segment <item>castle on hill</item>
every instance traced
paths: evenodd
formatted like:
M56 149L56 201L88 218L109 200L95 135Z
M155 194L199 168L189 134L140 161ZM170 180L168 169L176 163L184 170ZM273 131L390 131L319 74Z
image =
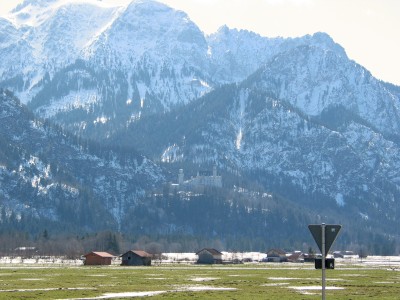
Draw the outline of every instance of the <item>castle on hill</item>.
M222 188L222 176L217 175L217 169L214 165L212 172L208 171L199 171L196 176L189 179L185 181L183 169L180 169L178 175L178 183L171 183L169 188L170 192L177 192L181 191L203 193L206 187L213 187Z

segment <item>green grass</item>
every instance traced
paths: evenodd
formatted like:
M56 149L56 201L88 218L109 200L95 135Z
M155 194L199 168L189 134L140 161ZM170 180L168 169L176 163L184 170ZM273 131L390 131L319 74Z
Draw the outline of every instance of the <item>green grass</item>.
M289 287L298 287L321 286L321 270L315 270L312 264L250 264L248 265L200 266L196 265L168 265L145 267L127 267L115 266L93 267L68 267L52 266L48 267L13 265L0 266L0 299L65 299L98 297L108 293L164 291L149 298L154 299L247 299L321 299L321 290L297 290ZM383 268L365 268L358 266L336 266L336 270L327 270L327 288L336 287L341 289L326 289L326 299L400 299L400 271ZM225 288L230 290L214 290L208 289L200 290L205 287L212 288Z

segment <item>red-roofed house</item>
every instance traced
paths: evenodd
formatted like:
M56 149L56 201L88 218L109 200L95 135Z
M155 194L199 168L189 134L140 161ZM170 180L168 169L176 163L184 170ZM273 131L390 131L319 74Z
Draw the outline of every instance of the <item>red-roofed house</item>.
M111 265L112 258L114 258L115 257L111 254L106 252L91 252L83 256L85 257L84 265Z

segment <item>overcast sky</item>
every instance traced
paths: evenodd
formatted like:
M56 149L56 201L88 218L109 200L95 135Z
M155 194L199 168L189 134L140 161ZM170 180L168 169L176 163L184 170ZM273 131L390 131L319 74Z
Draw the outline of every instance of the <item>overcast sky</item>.
M194 22L207 34L214 32L221 26L225 24L232 28L247 29L268 37L295 37L320 31L328 33L335 41L344 47L349 57L364 66L377 78L400 85L400 0L160 0L174 8L185 11ZM0 15L4 14L6 10L16 6L21 0L0 0ZM106 2L130 2L130 0L102 0Z

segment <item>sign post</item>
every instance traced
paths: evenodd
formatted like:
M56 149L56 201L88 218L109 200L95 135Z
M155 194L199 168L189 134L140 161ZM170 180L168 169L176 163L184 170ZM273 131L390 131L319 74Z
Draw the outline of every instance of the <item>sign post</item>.
M328 225L323 223L320 225L309 225L308 227L311 233L321 252L322 256L322 300L325 300L326 280L326 257L341 228L341 225Z
M321 249L322 257L322 300L325 300L326 278L326 269L325 262L326 256L325 251L326 253L326 248L325 229L326 225L323 223L321 226L321 233L322 245Z

